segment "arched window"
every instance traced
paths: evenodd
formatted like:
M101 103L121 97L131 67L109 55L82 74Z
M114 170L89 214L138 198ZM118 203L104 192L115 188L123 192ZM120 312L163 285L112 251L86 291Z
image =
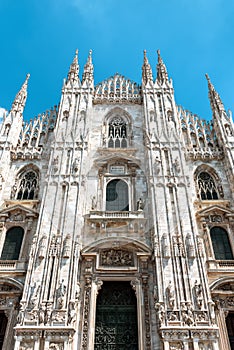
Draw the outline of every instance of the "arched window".
M111 181L107 184L106 191L106 210L109 211L128 211L129 209L128 187L127 183L122 180L121 180L116 179Z
M36 172L32 170L22 173L19 179L19 182L16 194L16 199L19 200L29 200L36 199L38 194L38 176Z
M108 147L111 148L126 148L128 144L127 141L127 125L123 118L119 116L116 116L110 119L108 126Z
M198 190L199 198L202 200L217 200L218 198L218 190L215 182L212 176L207 172L203 171L198 175L197 180Z
M211 238L214 252L216 261L217 260L233 260L233 255L229 239L228 234L226 230L220 227L212 227L210 231Z
M1 256L1 260L18 260L21 248L22 241L23 239L24 231L22 227L13 227L6 232L6 236Z

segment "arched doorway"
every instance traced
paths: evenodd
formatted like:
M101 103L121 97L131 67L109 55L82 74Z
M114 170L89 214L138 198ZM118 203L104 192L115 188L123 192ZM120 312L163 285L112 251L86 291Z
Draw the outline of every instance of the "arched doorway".
M138 338L137 315L137 302L135 294L129 282L123 281L105 281L97 297L96 315L95 338L94 350L138 350Z

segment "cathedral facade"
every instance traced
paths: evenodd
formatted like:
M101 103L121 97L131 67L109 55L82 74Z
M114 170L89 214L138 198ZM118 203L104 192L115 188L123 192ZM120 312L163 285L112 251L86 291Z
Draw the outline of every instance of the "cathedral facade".
M142 70L141 86L118 73L95 86L94 81L92 57L91 51L80 78L77 52L63 86L59 105L28 122L23 122L23 112L26 101L29 75L15 98L9 113L5 113L0 128L0 149L1 155L0 180L0 349L7 350L227 350L234 349L234 130L231 114L227 113L219 95L207 75L209 98L212 111L212 121L205 121L180 107L175 102L173 85L159 51L157 66L157 78L153 79L152 70L145 52Z

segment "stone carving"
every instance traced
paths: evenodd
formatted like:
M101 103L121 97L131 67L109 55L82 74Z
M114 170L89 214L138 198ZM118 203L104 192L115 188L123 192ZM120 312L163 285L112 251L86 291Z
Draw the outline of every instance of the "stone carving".
M53 235L50 243L49 255L51 256L55 256L58 255L60 248L60 237L59 237L55 235Z
M168 242L167 235L165 232L162 237L162 245L163 257L165 258L169 258L170 256L170 248Z
M159 324L160 327L165 325L165 307L163 303L156 303L155 306L156 311L157 309L157 313Z
M166 296L167 300L168 308L173 309L174 307L175 300L174 289L171 281L170 280L168 287L166 289Z
M193 291L194 300L194 304L197 309L201 309L203 305L203 301L202 288L201 284L199 284L197 280L196 280L194 284Z
M156 257L160 257L160 249L158 237L154 237L154 253Z
M174 312L169 311L168 313L167 311L167 317L168 321L174 322L172 321L178 321L179 319L179 317L178 312L174 311Z
M28 342L24 341L20 343L20 345L19 350L33 350L34 348L34 343L32 342Z
M176 157L173 163L173 168L174 172L176 175L180 173L181 170L178 157Z
M56 173L57 172L59 168L58 169L59 160L59 156L57 155L54 159L52 163L52 167L53 173Z
M95 196L92 196L91 199L91 208L92 210L96 210L97 208L97 201Z
M104 266L134 266L134 264L133 253L129 251L125 250L118 250L112 249L110 250L104 250L100 252L100 264Z
M83 323L83 333L82 337L81 350L88 350L88 337L89 325L88 318L89 320L90 301L91 289L92 281L90 277L86 277L85 289L84 294L84 301L83 316L84 314Z
M11 193L10 197L11 199L15 199L16 194L17 190L17 186L18 185L14 184L11 189Z
M64 347L63 343L59 342L61 343L56 343L52 342L54 343L50 343L49 348L49 350L63 350L64 348Z
M137 209L138 211L142 211L144 209L144 205L142 200L140 197L137 202Z
M181 316L184 323L185 324L189 326L192 326L194 323L193 308L191 303L190 302L184 303L186 302L181 302Z
M38 258L40 259L44 259L46 252L46 241L47 239L45 235L40 239L38 253Z
M65 311L60 311L61 310L57 311L53 311L52 313L51 320L55 323L63 323L64 325L65 321Z
M157 175L159 175L161 170L161 161L158 156L156 156L154 164L155 171Z
M72 173L75 174L78 172L79 168L79 162L80 162L78 158L75 158L73 163L72 166Z
M39 300L40 287L41 288L40 282L35 282L34 286L31 287L31 295L29 300L28 305L30 309L34 309L37 305Z
M195 250L192 238L190 234L191 233L188 233L187 238L187 243L188 257L191 258L195 258Z
M62 280L59 285L58 289L57 290L57 305L58 309L62 309L64 306L64 301L66 293L66 288L67 290L65 283L64 285L64 280Z
M174 343L170 343L169 346L169 350L183 350L184 348L183 343L181 342L178 342Z
M71 252L71 236L69 235L68 234L64 240L63 249L62 254L63 258L70 258Z
M69 325L73 326L76 321L76 307L75 307L76 305L74 301L70 301L68 305L68 325Z
M213 300L209 300L208 303L210 314L211 324L214 325L216 324L215 313L215 308L214 310L215 304Z
M11 213L9 217L5 220L8 222L12 222L23 221L24 219L24 217L21 212L13 212L15 213Z
M38 316L39 324L40 324L44 325L45 323L46 307L44 303L42 303L39 308L38 312Z
M204 322L206 321L207 323L208 319L207 312L203 311L196 311L195 313L194 311L195 317L195 321L198 322Z
M142 288L143 292L144 308L144 312L145 330L145 350L149 350L152 349L151 342L150 322L150 310L149 299L148 288L149 290L148 281L148 277L149 276L145 275L143 276L142 277Z
M201 237L197 237L198 252L200 257L204 257L204 252L203 243L203 239Z
M175 256L185 257L185 253L184 246L182 239L180 236L173 236L173 241Z

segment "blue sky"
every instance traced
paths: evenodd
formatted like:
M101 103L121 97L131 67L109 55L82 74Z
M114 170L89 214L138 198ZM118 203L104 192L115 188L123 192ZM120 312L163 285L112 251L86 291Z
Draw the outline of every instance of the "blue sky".
M24 115L25 119L29 119L59 103L63 78L67 76L68 69L77 47L79 51L80 75L82 75L83 67L88 55L89 49L93 49L93 59L96 84L117 72L139 83L141 82L141 68L143 60L143 50L146 49L155 76L157 59L156 50L160 49L169 74L174 83L176 103L204 118L210 119L211 113L207 93L205 73L209 74L227 109L234 111L234 2L230 0L112 0L1 0L0 5L1 26L0 33L1 44L0 67L1 82L0 87L0 106L9 109L16 94L23 82L27 73L31 73L27 103Z

